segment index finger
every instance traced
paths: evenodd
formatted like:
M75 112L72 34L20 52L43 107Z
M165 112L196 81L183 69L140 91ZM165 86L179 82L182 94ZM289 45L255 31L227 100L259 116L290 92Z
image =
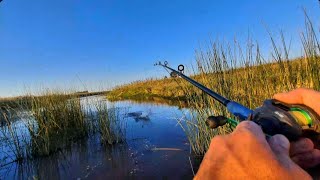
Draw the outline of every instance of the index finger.
M316 113L320 115L320 92L314 91L316 90L301 88L285 93L281 93L274 95L274 98L285 103L292 104L303 104L313 109Z
M236 128L233 132L235 134L242 133L249 134L257 138L258 139L263 140L261 139L265 140L265 135L262 130L260 126L254 122L250 121L242 121L242 122L238 124Z

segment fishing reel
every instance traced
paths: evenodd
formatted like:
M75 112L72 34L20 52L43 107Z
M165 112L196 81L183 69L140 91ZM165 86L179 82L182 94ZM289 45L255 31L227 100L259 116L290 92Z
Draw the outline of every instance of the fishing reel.
M254 110L252 116L248 119L256 123L261 126L262 130L267 134L272 135L278 134L282 134L292 141L298 140L299 138L304 137L310 138L316 142L319 140L320 134L320 118L318 114L312 109L304 105L298 104L287 104L277 100L272 99L264 101L264 105Z
M284 103L274 99L269 99L264 101L264 105L254 110L247 120L253 121L258 124L266 135L282 134L292 141L297 140L302 137L306 137L311 139L315 142L319 142L320 138L320 117L315 111L308 107L304 105L293 105ZM238 123L237 121L221 116L209 116L206 121L206 124L212 129L222 126L228 123L235 127Z
M265 134L271 136L277 134L281 134L287 137L290 141L294 141L302 137L307 137L311 139L315 142L320 142L320 117L314 110L304 105L296 104L294 105L288 104L272 99L265 100L262 106L252 110L234 101L228 99L206 87L193 79L183 74L184 69L184 65L179 65L178 70L173 69L168 66L168 62L165 61L162 65L160 61L157 65L163 66L167 70L171 70L171 76L178 76L184 79L201 90L205 93L213 98L226 107L228 111L241 121L247 120L252 121L260 125ZM228 123L234 127L240 122L221 116L209 116L206 122L210 128L216 128Z

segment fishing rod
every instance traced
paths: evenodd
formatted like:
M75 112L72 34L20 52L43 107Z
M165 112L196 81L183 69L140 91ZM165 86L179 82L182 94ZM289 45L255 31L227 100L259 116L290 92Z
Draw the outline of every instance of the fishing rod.
M157 66L161 66L172 72L170 74L172 78L179 76L201 90L206 94L212 97L226 107L229 112L238 118L240 122L242 121L249 120L258 123L266 135L270 135L281 134L287 137L289 140L294 141L302 137L308 137L312 139L319 138L320 136L320 117L314 110L304 105L298 104L290 105L274 99L269 99L265 100L262 106L252 110L249 108L234 101L228 99L208 88L184 74L184 65L179 65L177 71L169 66L167 60L163 63L159 62L154 65ZM223 116L209 116L205 123L211 128L216 128L228 123L235 127L239 122Z

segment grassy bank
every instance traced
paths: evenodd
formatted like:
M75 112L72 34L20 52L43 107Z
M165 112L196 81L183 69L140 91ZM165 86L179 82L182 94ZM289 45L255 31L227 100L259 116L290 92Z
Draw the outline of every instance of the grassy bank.
M185 95L182 90L178 85L175 79L169 78L165 78L167 79L148 79L150 80L132 82L132 83L115 88L107 94L108 99L111 100L121 100L125 99L138 100L136 101L143 100L153 100L153 98L165 99L170 100L183 100L185 99Z
M296 82L296 85L291 84L292 88L284 85L285 89L280 89L284 87L277 86L278 91L292 89L295 87L304 86L308 87L317 82L313 79L310 85L303 77L308 72L298 72L304 67L310 66L310 62L303 57L294 59L287 60L280 62L274 61L267 63L262 60L255 62L248 62L246 66L242 67L237 67L229 64L227 69L223 70L222 66L226 65L225 62L204 62L208 60L202 56L207 52L200 52L196 54L204 59L198 57L197 60L198 65L202 67L195 71L197 75L189 76L192 78L202 83L212 87L212 89L216 91L221 90L228 91L232 91L231 88L223 88L232 80L241 80L238 85L242 85L242 80L250 77L250 82L260 82L254 85L264 85L265 82L275 86L279 85L279 81L286 81L290 77L289 82ZM158 101L155 99L160 99L164 101L181 101L188 102L192 96L197 95L204 96L190 85L190 84L179 78L161 78L159 79L151 79L142 81L138 81L123 85L115 88L107 94L107 98L114 101L119 100L153 101ZM244 89L240 91L238 87L234 92L232 97L239 99L243 99L243 97L247 95ZM287 68L288 77L282 77L283 73L283 68ZM216 65L208 65L208 63L216 63ZM221 75L224 76L222 80ZM260 86L256 89L259 90ZM211 57L205 57L209 59Z
M290 59L288 43L282 31L275 39L270 33L270 42L272 49L269 60L263 57L258 43L248 38L247 44L240 44L237 42L230 43L212 42L207 48L196 52L196 62L197 66L191 74L196 74L193 78L211 89L228 98L252 108L262 105L263 100L270 98L276 93L303 87L320 90L320 47L317 32L306 14L305 23L305 31L301 33L301 44L303 49L303 53L300 58ZM108 98L133 99L144 96L149 97L155 96L167 98L178 98L186 100L191 110L192 118L188 119L181 125L186 133L194 153L200 155L205 153L212 137L218 134L224 134L232 131L231 127L225 126L212 130L207 127L204 120L210 115L220 115L231 116L222 106L212 99L180 78L175 79L171 78L166 79L150 80L136 82L116 88L108 94Z
M270 34L270 42L272 47L271 56L273 58L266 63L265 59L262 55L258 43L254 47L251 40L248 41L244 49L237 43L232 45L226 44L222 44L218 42L211 44L210 48L197 52L196 60L197 64L197 72L201 83L226 97L236 101L252 109L262 105L262 102L266 99L272 98L274 94L285 91L289 91L300 87L309 88L320 90L320 47L318 34L306 14L305 23L305 31L301 33L301 46L303 49L303 53L302 57L294 59L289 59L289 48L284 36L281 32L277 41ZM223 115L228 117L232 117L223 107L211 98L207 96L202 96L203 93L193 87L181 86L186 94L188 101L191 106L192 118L187 120L183 127L188 137L193 150L197 154L204 154L209 146L211 138L217 134L222 134L229 133L232 129L227 126L222 127L212 130L207 127L204 121L209 115Z

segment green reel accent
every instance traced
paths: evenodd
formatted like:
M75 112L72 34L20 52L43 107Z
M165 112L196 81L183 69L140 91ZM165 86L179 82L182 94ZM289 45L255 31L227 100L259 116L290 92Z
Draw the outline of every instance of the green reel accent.
M233 128L237 128L235 127L240 123L238 121L228 118L227 119L227 123L231 125L230 126ZM265 134L267 138L273 137L267 134Z
M295 107L291 108L290 109L290 113L294 116L298 123L299 124L302 126L307 126L311 127L313 124L312 118L310 116L305 110Z
M235 128L239 123L238 121L228 118L227 119L227 124L228 122L231 126L231 127Z

